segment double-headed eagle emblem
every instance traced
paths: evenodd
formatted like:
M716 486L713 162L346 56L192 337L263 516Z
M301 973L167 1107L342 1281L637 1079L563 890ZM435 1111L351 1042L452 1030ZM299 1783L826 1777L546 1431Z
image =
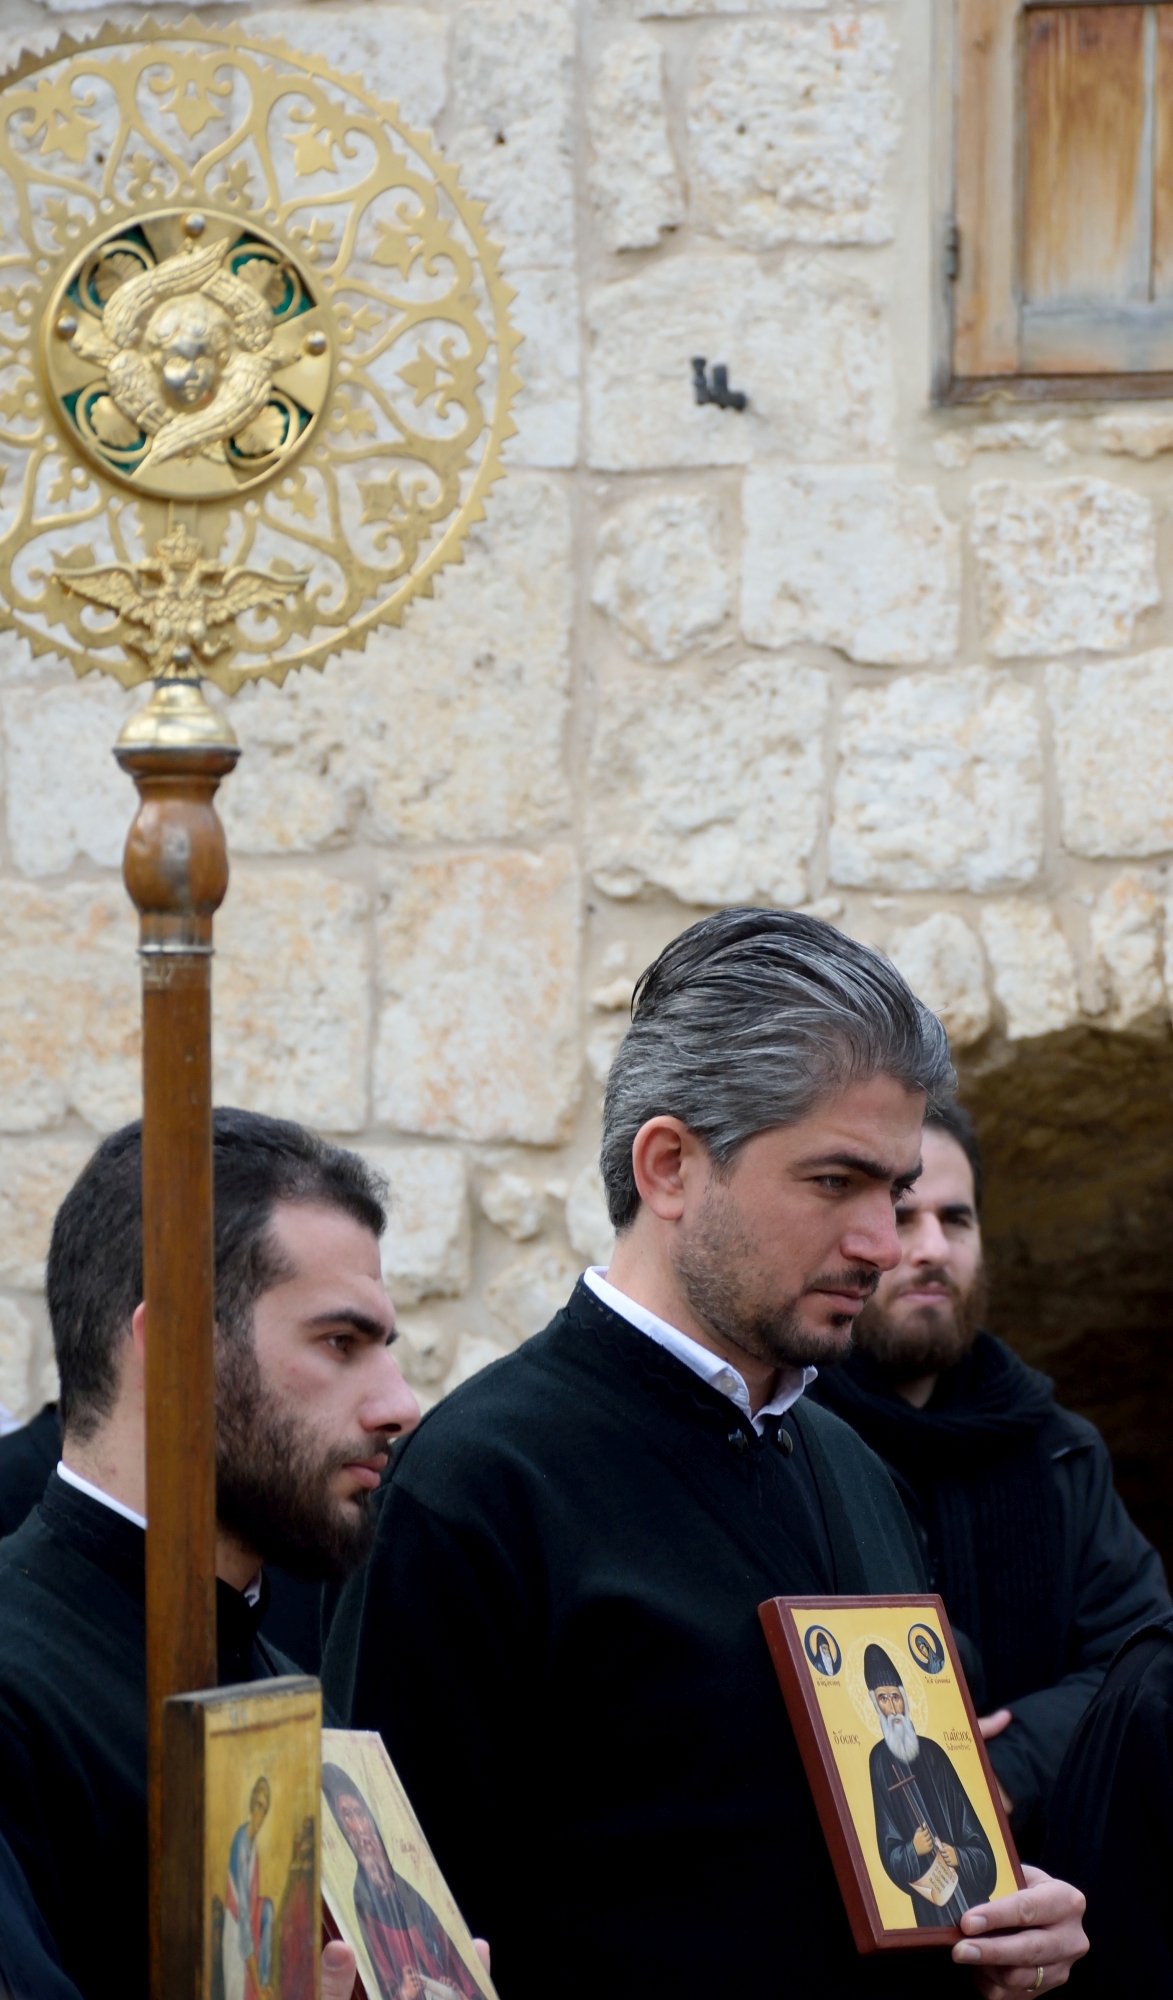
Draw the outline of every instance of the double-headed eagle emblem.
M275 441L246 435L269 403L274 373L299 359L303 345L292 329L275 329L273 312L264 294L274 277L274 265L260 256L245 262L238 273L226 264L231 241L224 239L203 246L183 248L157 265L121 282L108 300L101 318L84 311L58 322L58 332L79 357L104 369L107 396L96 401L91 422L104 443L127 448L145 436L150 441L139 468L198 453L223 463L228 440L241 439L255 450ZM202 234L203 217L190 217L186 226Z
M150 673L157 678L200 678L211 661L232 643L221 628L231 627L241 613L251 610L273 611L306 583L305 573L268 573L242 568L227 568L207 558L200 542L181 525L159 540L154 555L138 564L56 570L56 581L67 591L120 615L120 643L146 660Z

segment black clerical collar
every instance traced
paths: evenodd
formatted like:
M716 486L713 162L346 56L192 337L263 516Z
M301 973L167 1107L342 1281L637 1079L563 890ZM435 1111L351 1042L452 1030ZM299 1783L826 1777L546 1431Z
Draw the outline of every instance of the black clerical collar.
M145 1596L145 1532L123 1514L65 1481L55 1470L50 1476L39 1508L50 1533L100 1568L141 1604ZM262 1573L260 1590L255 1604L221 1579L217 1579L217 1643L220 1684L228 1684L253 1679L252 1652L269 1600L269 1587Z
M111 1507L64 1481L55 1470L49 1477L40 1505L40 1513L51 1533L107 1573L131 1594L142 1600L145 1588L145 1538L143 1530Z
M255 1603L250 1603L244 1594L222 1580L217 1578L217 1648L220 1685L227 1685L255 1679L252 1662L253 1649L269 1600L269 1587L262 1573L260 1593Z

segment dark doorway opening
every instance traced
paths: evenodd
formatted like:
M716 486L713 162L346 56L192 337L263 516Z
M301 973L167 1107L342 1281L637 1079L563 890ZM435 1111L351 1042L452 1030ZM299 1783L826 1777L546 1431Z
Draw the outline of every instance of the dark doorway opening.
M1096 1423L1113 1453L1119 1490L1132 1516L1161 1552L1173 1577L1173 1033L1133 1034L1079 1030L1027 1046L1004 1048L961 1068L961 1097L977 1123L986 1163L987 1187L983 1229L990 1280L989 1325L1026 1360L1054 1377L1060 1401Z

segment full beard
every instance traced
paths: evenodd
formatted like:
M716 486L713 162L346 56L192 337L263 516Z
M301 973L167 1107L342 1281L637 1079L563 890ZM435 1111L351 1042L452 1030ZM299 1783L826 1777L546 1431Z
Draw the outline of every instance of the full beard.
M942 1269L924 1273L921 1282L947 1285L949 1298L934 1306L923 1306L908 1318L899 1322L874 1301L865 1306L856 1323L853 1343L896 1381L911 1381L932 1374L937 1374L959 1362L971 1347L986 1311L987 1291L984 1270L979 1266L969 1290L963 1293Z
M365 1560L373 1541L375 1522L371 1492L361 1491L350 1504L335 1498L329 1490L333 1473L380 1448L369 1439L327 1453L304 1420L283 1409L263 1381L250 1337L238 1334L217 1340L216 1375L216 1461L218 1522L263 1558L306 1580L323 1581L347 1575Z
M900 1716L886 1716L881 1714L879 1718L884 1741L893 1756L907 1764L912 1764L919 1755L919 1739L911 1719L907 1714Z
M764 1298L753 1288L754 1252L738 1221L734 1204L721 1194L720 1183L711 1184L691 1233L673 1246L673 1266L685 1297L701 1324L749 1356L775 1366L802 1367L841 1360L850 1342L852 1315L836 1315L828 1331L816 1331L804 1325L799 1312L805 1292L786 1299ZM879 1275L865 1268L847 1268L813 1277L807 1291L822 1288L873 1291Z

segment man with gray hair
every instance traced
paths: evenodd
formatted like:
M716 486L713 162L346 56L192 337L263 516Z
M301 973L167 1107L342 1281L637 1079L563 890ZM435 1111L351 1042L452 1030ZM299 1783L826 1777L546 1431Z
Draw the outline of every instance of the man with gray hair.
M884 958L800 914L744 909L712 915L676 938L641 979L605 1095L602 1171L618 1240L608 1272L589 1270L547 1330L443 1401L401 1451L386 1491L369 1569L346 1589L326 1652L325 1686L356 1726L380 1729L467 1919L493 1936L495 1977L509 1999L726 2000L818 1989L842 1999L938 1994L960 1977L940 1954L857 1956L756 1611L773 1594L898 1593L924 1588L918 1550L888 1475L847 1426L801 1399L817 1365L846 1351L855 1317L899 1252L892 1203L917 1175L924 1105L953 1082L944 1033ZM1028 1891L969 1914L955 1958L975 1966L986 1999L1061 1985L1083 1945L1078 1892L1038 1875Z

